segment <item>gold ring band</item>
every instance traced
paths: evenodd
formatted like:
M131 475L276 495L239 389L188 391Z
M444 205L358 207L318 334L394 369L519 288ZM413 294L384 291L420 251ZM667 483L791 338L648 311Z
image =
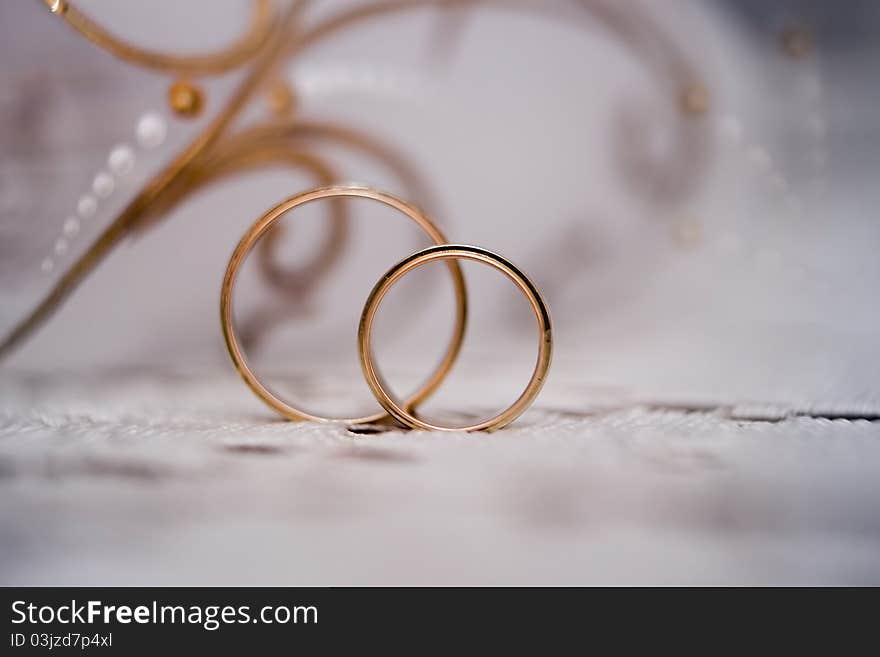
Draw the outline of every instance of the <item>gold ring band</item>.
M438 245L447 243L445 236L423 212L393 195L364 187L333 186L314 189L290 198L276 205L257 220L242 237L231 256L221 288L220 306L221 324L226 345L238 373L255 394L269 406L288 419L323 422L336 421L359 424L373 422L388 418L385 412L357 418L330 418L317 416L298 409L284 401L263 384L250 367L243 353L234 329L232 314L232 295L238 272L250 252L262 236L286 213L301 205L321 199L342 197L363 198L380 202L400 212L418 225ZM402 405L408 409L415 407L433 393L447 375L459 353L465 332L467 313L467 297L462 272L457 262L449 262L449 269L453 280L456 308L456 319L452 337L443 358L429 377Z
M521 415L531 404L542 388L550 366L552 351L552 331L549 312L537 288L520 269L502 257L490 251L474 246L444 244L427 248L409 256L394 266L377 282L366 301L359 324L358 343L362 369L367 382L382 407L394 418L405 425L417 429L439 431L492 431L505 426ZM371 340L373 321L383 298L395 283L412 270L434 261L465 259L484 263L500 271L513 281L528 299L537 320L539 335L539 351L534 371L526 387L514 403L497 415L478 423L461 427L444 426L430 423L417 418L413 413L414 404L400 404L391 396L374 363Z

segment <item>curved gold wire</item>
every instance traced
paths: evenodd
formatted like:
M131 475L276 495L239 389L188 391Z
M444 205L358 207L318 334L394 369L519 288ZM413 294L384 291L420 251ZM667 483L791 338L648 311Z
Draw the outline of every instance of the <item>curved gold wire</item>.
M263 141L270 143L280 140L294 140L299 144L320 145L335 144L364 155L375 160L395 176L406 191L408 198L430 213L436 210L436 204L430 186L415 164L401 152L380 140L352 127L331 122L299 117L291 121L276 121L264 123L241 131L235 138L243 140L253 146Z
M436 206L428 183L420 174L418 168L401 153L378 140L350 127L333 123L298 118L294 120L271 121L248 127L227 138L211 152L211 158L222 157L226 151L246 151L253 154L242 157L241 161L249 160L255 163L262 157L259 153L267 153L269 161L273 159L272 153L288 144L300 155L311 152L307 147L334 143L372 158L396 177L407 194L422 209L432 212ZM303 276L297 270L282 270L272 258L279 233L274 231L261 240L258 254L263 272L269 282L278 287L289 287L295 292ZM341 226L334 222L332 227L334 234L341 240ZM325 186L338 180L319 183Z
M88 249L68 267L50 290L39 302L0 342L0 359L6 356L49 319L87 277L122 240L147 229L164 216L158 211L167 195L174 195L180 186L185 187L194 164L219 140L229 125L239 114L255 91L269 73L280 51L284 36L292 26L304 5L304 0L297 0L272 27L272 33L263 46L247 76L235 89L226 105L201 133L163 169L153 176L96 239Z
M252 154L241 158L243 163L246 158L256 163L264 154L273 160L272 153L288 144L295 149L299 157L309 152L305 147L321 144L335 143L370 157L388 169L400 182L408 197L424 210L431 212L436 206L428 184L420 174L417 167L402 154L389 146L361 132L349 127L327 122L299 119L292 121L273 121L252 126L228 138L212 152L212 159L227 151L246 151ZM288 289L296 295L301 288L301 283L315 279L315 273L323 273L336 262L318 260L315 264L326 264L319 272L310 267L306 270L282 268L274 258L282 230L272 230L259 244L258 255L261 271L268 282L279 289ZM337 249L333 252L339 254L345 237L345 227L339 219L334 219L328 241L336 243ZM325 185L340 181L330 180L319 183ZM321 252L330 255L327 250Z
M268 304L244 320L239 332L243 348L252 354L271 330L283 322L304 313L309 297L314 291L319 280L339 262L348 236L350 219L346 205L331 201L329 216L330 227L309 263L295 268L284 268L274 259L276 246L285 226L277 224L267 232L257 246L258 264L265 279L284 294L285 303L280 304ZM317 185L326 186L338 182L338 175L324 160L313 153L299 150L283 143L277 143L271 148L247 150L244 143L236 143L237 148L226 148L216 154L200 169L192 190L242 172L282 164L296 169L304 168L314 176Z
M225 135L229 126L283 57L292 56L358 22L401 10L431 6L459 9L481 4L517 6L533 10L538 4L508 0L381 0L352 7L324 19L308 29L301 29L298 19L308 0L295 0L273 20L269 0L256 0L256 11L251 31L233 47L220 53L189 57L180 57L136 49L115 38L74 8L68 0L44 0L45 4L94 42L124 59L146 66L180 72L211 72L253 60L250 70L225 105L196 138L145 185L84 253L66 269L35 307L0 340L0 359L9 354L48 319L111 251L125 238L146 230L165 216L162 211L166 197L181 195L175 189L187 187L194 167ZM695 90L705 91L695 69L654 23L643 20L645 16L629 17L615 0L579 0L579 4L630 44L635 44L642 59L658 72L660 79L672 81L675 101ZM695 183L706 157L705 122L691 121L678 126L676 136L680 143L679 157L645 168L638 157L626 159L627 173L649 177L645 182L670 200L676 200ZM635 131L627 129L623 147L627 147ZM333 132L315 133L316 139L333 138ZM685 116L699 116L700 112L684 111ZM680 103L683 109L690 104Z
M312 190L287 199L264 214L245 233L232 254L221 286L220 305L221 326L228 351L238 373L255 394L270 407L288 419L322 422L337 421L359 424L380 421L388 416L384 412L356 418L327 418L308 413L284 401L263 384L250 367L244 355L234 328L232 298L237 275L247 256L261 237L286 213L301 205L321 199L334 198L362 198L377 201L398 211L414 222L437 244L443 244L447 241L444 235L426 215L417 208L392 195L365 187L333 186ZM428 378L404 404L416 406L433 393L449 372L461 348L467 321L467 298L463 275L457 263L451 262L448 267L452 277L456 302L456 319L452 337L443 358Z
M634 122L631 110L621 114L629 125L623 125L618 133L618 158L623 173L642 197L669 205L680 202L701 178L708 155L707 122L699 120L704 116L709 93L702 76L674 41L668 38L664 30L643 11L633 16L633 3L622 3L617 0L572 0L572 5L590 15L635 52L638 58L659 82L668 102L677 109L679 118L673 132L678 148L660 163L647 158L649 137L640 124ZM303 33L285 49L288 54L299 53L353 25L393 13L422 9L433 6L459 9L481 5L505 7L546 14L546 6L541 3L525 2L514 0L378 0L358 5L330 16ZM694 97L703 98L705 102L692 103Z
M223 159L231 175L238 165L245 167L275 164L274 152L284 161L295 166L300 164L315 172L318 147L324 145L337 145L373 159L397 178L408 197L424 210L435 207L429 186L415 165L396 149L358 130L336 123L296 118L264 122L244 129L226 138L214 147L203 169ZM249 353L254 351L268 332L281 323L308 312L308 295L314 291L318 282L340 259L347 236L348 224L344 204L332 201L329 230L314 259L304 266L292 268L280 265L276 257L282 231L290 226L278 224L261 239L256 248L257 265L265 280L277 290L286 293L291 303L262 309L244 321L240 329L241 342ZM340 182L336 177L330 180L321 180L316 184L327 185Z
M362 369L366 380L378 401L387 412L398 421L411 428L434 431L492 431L504 427L521 415L534 401L544 384L550 366L552 353L552 330L549 312L537 288L526 275L511 262L492 252L475 246L445 244L426 248L407 257L388 270L373 288L363 308L358 331L358 345ZM490 418L477 423L459 427L435 424L422 420L414 414L415 404L409 403L401 404L394 399L376 367L372 350L372 326L377 311L384 297L394 284L408 273L432 261L465 259L483 263L496 269L512 280L528 300L537 320L539 339L539 349L534 371L524 391L508 408Z
M662 29L642 13L636 19L631 16L632 6L615 0L572 0L572 5L587 12L623 41L634 48L646 66L660 73L662 78L673 82L672 97L677 104L682 93L693 86L701 84L702 80L695 67L672 41L666 37ZM288 52L299 52L325 39L354 24L393 13L430 7L460 9L482 5L546 13L541 3L513 0L377 0L349 8L325 19L302 34L299 39L289 44Z
M260 240L257 253L261 273L272 286L295 297L300 297L339 262L349 234L349 218L345 204L330 201L329 230L313 256L307 263L296 267L283 266L276 260L278 245L287 228L279 223ZM314 174L316 185L327 186L340 182L337 173L317 154L299 149L295 145L279 142L267 145L258 144L256 148L244 141L238 140L228 147L214 152L207 162L200 166L192 181L195 188L247 170L282 164L295 168L304 168Z
M112 34L74 6L69 0L43 0L48 8L92 43L121 59L145 68L180 74L213 74L220 73L239 67L254 56L270 34L274 16L272 0L254 0L254 11L250 26L246 33L231 45L217 52L195 55L175 55L137 47Z

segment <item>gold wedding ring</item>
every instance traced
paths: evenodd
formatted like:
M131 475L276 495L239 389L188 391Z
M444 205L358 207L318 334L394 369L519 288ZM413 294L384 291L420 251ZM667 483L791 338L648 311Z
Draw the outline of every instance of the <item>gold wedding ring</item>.
M392 195L365 187L332 186L319 188L295 196L276 205L257 220L240 240L231 257L222 283L220 304L221 324L227 348L240 376L259 398L286 418L318 422L337 421L361 424L392 418L409 428L438 431L491 431L500 429L516 419L530 406L544 385L552 357L552 328L548 309L535 284L514 264L493 252L474 246L448 244L444 235L425 214L413 206ZM243 354L233 324L232 296L238 273L248 255L259 241L287 211L317 200L342 197L370 199L384 204L402 213L425 231L436 244L408 256L388 270L372 289L363 308L358 327L358 348L363 374L373 394L385 412L357 418L330 418L317 416L296 408L271 391L254 373ZM508 277L526 297L537 321L539 348L534 370L524 390L510 406L490 418L465 426L447 426L426 421L416 416L416 409L445 379L461 349L467 318L467 297L459 259L475 261L492 267ZM372 346L372 331L374 319L383 299L391 288L409 272L434 261L445 261L452 276L455 294L456 318L453 336L441 361L423 385L403 402L394 398L376 366Z
M380 279L371 292L362 311L358 333L359 353L363 372L366 380L378 401L389 414L404 425L417 429L440 431L491 431L504 427L522 414L532 403L542 388L551 362L552 346L552 329L548 310L537 288L522 271L503 257L484 249L473 246L443 244L427 248L409 256L394 266ZM493 417L471 425L454 427L435 424L419 419L414 413L414 404L402 403L393 398L375 365L371 342L373 321L383 299L392 286L408 273L431 262L444 260L453 262L459 259L467 259L488 265L500 271L510 279L527 298L536 317L539 337L539 349L534 371L525 389L512 405Z
M290 198L276 205L257 220L241 238L230 259L221 288L220 308L221 324L226 345L238 373L255 394L269 406L288 419L324 422L338 421L356 424L373 422L388 418L384 412L356 418L330 418L313 415L291 405L274 393L257 377L244 356L233 325L232 295L238 273L248 255L257 243L283 215L299 206L322 199L346 197L370 199L395 209L414 222L438 245L448 242L443 234L427 216L417 208L390 194L367 188L350 186L329 186L315 189ZM402 405L406 409L414 408L436 390L450 370L461 348L467 317L467 300L464 280L458 262L448 263L454 286L455 300L455 325L452 338L442 359L430 376Z

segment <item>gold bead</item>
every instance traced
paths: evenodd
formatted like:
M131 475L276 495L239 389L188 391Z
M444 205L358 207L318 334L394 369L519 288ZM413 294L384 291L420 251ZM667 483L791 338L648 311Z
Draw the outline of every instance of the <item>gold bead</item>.
M53 14L64 14L67 9L67 2L64 0L44 0L45 4Z
M710 105L710 95L708 89L703 85L699 83L692 83L687 86L681 91L680 98L680 106L682 111L687 114L694 115L702 115L709 111Z
M802 58L808 55L812 50L813 43L811 34L807 29L800 27L789 27L782 31L780 39L783 50L790 56L794 58Z
M293 112L296 106L296 98L294 93L290 86L284 81L279 79L274 82L269 89L266 95L266 101L270 110L278 117L289 117Z
M173 83L169 89L168 94L168 101L171 108L177 115L189 118L194 117L201 113L204 103L204 94L200 87L187 81L180 80Z
M700 220L695 217L689 216L684 216L675 221L672 227L672 237L675 244L682 249L692 249L698 246L702 242L703 230Z

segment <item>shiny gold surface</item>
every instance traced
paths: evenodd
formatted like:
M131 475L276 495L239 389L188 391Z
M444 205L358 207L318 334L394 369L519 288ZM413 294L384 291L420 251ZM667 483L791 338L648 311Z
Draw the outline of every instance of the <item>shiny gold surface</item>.
M338 421L354 424L360 424L378 421L387 417L384 412L356 418L330 418L313 415L286 402L269 389L252 370L244 354L234 326L232 297L237 276L245 260L258 241L288 212L302 205L322 199L359 198L376 201L400 212L419 226L437 245L447 243L445 236L425 214L417 208L392 195L368 188L347 186L330 186L309 191L283 201L259 218L246 232L232 254L221 286L220 305L221 324L226 345L238 373L255 394L270 407L288 419L323 422ZM453 336L441 361L430 376L403 405L408 408L417 406L434 392L449 372L461 348L467 320L467 296L461 269L457 263L451 262L448 267L453 281L456 303L456 316Z
M184 80L178 80L169 87L168 96L169 105L176 114L183 117L190 118L197 116L201 113L205 103L203 90L197 85L191 82Z
M237 68L256 55L270 34L273 21L273 0L254 0L254 12L250 27L238 41L218 52L186 56L176 55L139 48L114 35L66 0L43 0L51 12L59 16L88 40L119 58L146 68L192 74L215 74Z
M536 398L544 384L550 366L552 353L552 330L549 312L536 286L525 274L512 263L500 256L487 250L475 246L442 244L424 249L409 256L392 267L376 284L366 301L359 324L358 335L359 354L365 379L379 402L388 413L398 421L411 428L434 431L492 431L504 427L521 415ZM467 426L448 426L431 423L417 417L415 413L416 401L410 400L402 404L392 397L375 364L371 341L373 322L382 300L393 285L411 271L431 262L465 259L485 264L498 270L510 279L527 298L537 320L539 340L539 351L534 371L524 391L509 407L491 418Z

